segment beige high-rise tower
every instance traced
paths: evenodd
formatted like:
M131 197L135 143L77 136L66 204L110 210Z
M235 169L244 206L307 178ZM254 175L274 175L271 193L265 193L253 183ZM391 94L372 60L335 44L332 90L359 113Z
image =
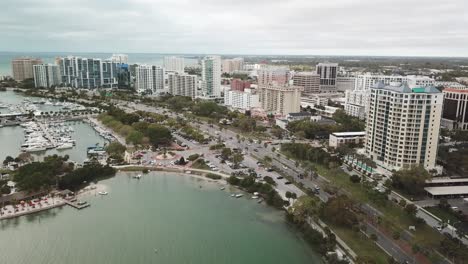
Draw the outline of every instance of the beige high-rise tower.
M258 90L259 98L261 106L266 112L275 114L279 114L284 116L290 113L300 112L300 104L301 92L304 91L304 88L300 86L291 86L278 85L274 83L269 85L259 85Z
M34 78L34 74L33 67L35 65L41 64L43 63L41 59L39 58L35 58L23 57L21 58L16 58L11 61L13 77L16 81L22 81L26 79L33 78Z

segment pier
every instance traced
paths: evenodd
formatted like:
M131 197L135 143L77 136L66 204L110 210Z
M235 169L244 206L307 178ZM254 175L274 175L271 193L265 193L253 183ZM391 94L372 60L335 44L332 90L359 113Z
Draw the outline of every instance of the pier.
M80 210L82 209L90 206L90 203L88 202L86 202L82 204L78 204L78 201L73 202L65 199L63 199L63 202L68 205L76 209Z

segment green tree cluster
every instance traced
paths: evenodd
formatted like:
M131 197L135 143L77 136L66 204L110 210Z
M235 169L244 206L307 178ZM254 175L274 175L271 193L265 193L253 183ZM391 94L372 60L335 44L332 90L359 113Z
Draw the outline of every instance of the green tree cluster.
M399 190L411 195L419 195L424 194L425 181L431 178L430 174L421 166L415 166L409 169L402 169L393 173L392 180L392 187Z

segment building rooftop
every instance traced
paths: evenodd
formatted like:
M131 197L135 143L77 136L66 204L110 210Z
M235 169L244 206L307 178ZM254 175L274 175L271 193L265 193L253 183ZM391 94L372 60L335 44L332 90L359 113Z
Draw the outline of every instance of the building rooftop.
M432 178L434 179L428 180L425 182L428 184L437 184L454 183L463 183L467 182L468 184L468 178Z
M298 112L294 113L290 113L287 115L294 117L310 116L311 116L313 115L309 112Z
M367 133L364 131L359 132L336 132L331 134L337 137L341 137L356 136L365 136L366 134Z
M372 88L377 89L382 89L400 93L442 93L438 89L433 86L421 87L410 88L406 83L401 84L399 83L394 83L390 85L387 85L380 81L375 84Z
M433 196L450 195L464 195L468 194L468 186L443 186L441 187L428 187L424 188L427 192Z

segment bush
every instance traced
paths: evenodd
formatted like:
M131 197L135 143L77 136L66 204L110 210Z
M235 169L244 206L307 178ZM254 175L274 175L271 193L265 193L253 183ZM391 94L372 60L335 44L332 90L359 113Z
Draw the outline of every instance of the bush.
M221 176L216 174L210 173L206 174L205 177L215 180L218 180L222 178Z
M271 185L276 186L276 182L269 176L266 176L263 178L265 182Z
M361 177L360 177L357 175L353 175L351 176L350 177L350 181L354 183L359 183L361 181Z
M193 154L189 156L188 159L189 161L193 161L199 158L201 156L198 154Z

